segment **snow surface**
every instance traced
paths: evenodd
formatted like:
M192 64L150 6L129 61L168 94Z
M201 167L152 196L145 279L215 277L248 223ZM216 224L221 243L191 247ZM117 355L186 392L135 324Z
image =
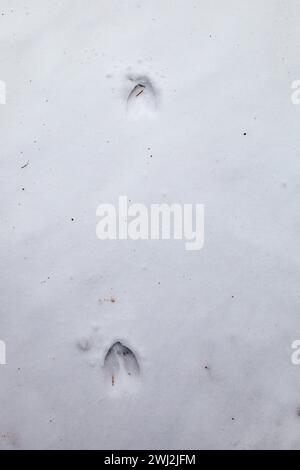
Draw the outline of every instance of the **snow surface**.
M0 0L0 79L7 83L7 105L0 105L1 153L1 301L0 338L7 344L7 366L0 366L0 448L5 449L167 449L231 449L300 448L300 368L291 364L291 342L300 337L299 242L299 108L291 103L291 82L300 78L299 45L300 3L296 0ZM96 236L96 209L101 202L117 203L119 194L139 203L205 203L205 244L203 250L186 252L182 241L99 241ZM110 347L119 342L130 350L139 367L134 386L113 387L104 361ZM127 97L142 78L148 85L149 93L138 106Z

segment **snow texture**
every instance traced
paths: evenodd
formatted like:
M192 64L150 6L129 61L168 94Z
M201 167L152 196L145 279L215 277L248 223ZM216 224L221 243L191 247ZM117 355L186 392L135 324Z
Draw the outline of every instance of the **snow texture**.
M291 363L291 343L300 337L299 244L299 129L300 107L291 104L291 83L300 78L299 45L300 3L296 0L87 0L2 0L0 8L0 79L6 83L6 104L0 104L1 162L1 281L0 339L7 344L7 364L0 367L0 449L293 449L300 448L300 368ZM100 203L116 203L120 194L138 203L205 203L205 242L202 251L185 251L182 241L99 241L96 236L96 209Z

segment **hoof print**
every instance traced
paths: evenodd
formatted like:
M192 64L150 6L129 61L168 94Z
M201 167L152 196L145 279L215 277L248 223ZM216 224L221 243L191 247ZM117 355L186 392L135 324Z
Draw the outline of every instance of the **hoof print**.
M118 341L111 346L107 352L104 361L104 368L107 376L110 383L111 387L126 387L130 386L130 382L138 377L140 373L140 367L137 359L134 353L129 348Z
M132 117L139 117L145 115L150 115L155 113L157 109L158 105L158 94L149 78L145 76L134 77L129 77L129 82L131 89L128 96L127 101L127 109L129 113Z

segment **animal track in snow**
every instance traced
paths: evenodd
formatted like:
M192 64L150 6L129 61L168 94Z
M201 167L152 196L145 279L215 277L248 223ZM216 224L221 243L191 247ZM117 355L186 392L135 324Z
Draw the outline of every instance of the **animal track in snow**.
M146 76L139 76L133 77L129 76L128 79L130 87L131 88L127 99L127 109L129 114L133 117L139 117L143 115L152 115L156 112L158 104L158 94L153 85L150 79Z
M116 387L128 388L138 377L140 373L140 367L137 359L135 355L129 348L118 341L111 346L108 351L105 357L104 363L104 367L109 381L110 381L112 387Z

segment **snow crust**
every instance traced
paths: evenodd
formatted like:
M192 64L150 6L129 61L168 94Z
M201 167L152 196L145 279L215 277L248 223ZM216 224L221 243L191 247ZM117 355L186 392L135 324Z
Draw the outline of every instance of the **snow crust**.
M6 82L6 104L0 106L1 163L0 167L1 209L0 337L7 345L7 366L0 366L0 449L227 449L300 448L300 368L291 363L291 342L300 337L299 308L299 126L300 108L291 103L291 82L300 78L299 47L299 3L295 0L182 0L59 0L2 0L0 8L0 79ZM203 250L188 252L181 241L99 241L96 236L96 209L101 202L115 203L121 194L139 203L205 203L205 242ZM139 367L134 385L123 381L122 389L113 388L104 365L110 346L119 342L131 351ZM129 97L135 85L149 85L143 101L132 103Z

